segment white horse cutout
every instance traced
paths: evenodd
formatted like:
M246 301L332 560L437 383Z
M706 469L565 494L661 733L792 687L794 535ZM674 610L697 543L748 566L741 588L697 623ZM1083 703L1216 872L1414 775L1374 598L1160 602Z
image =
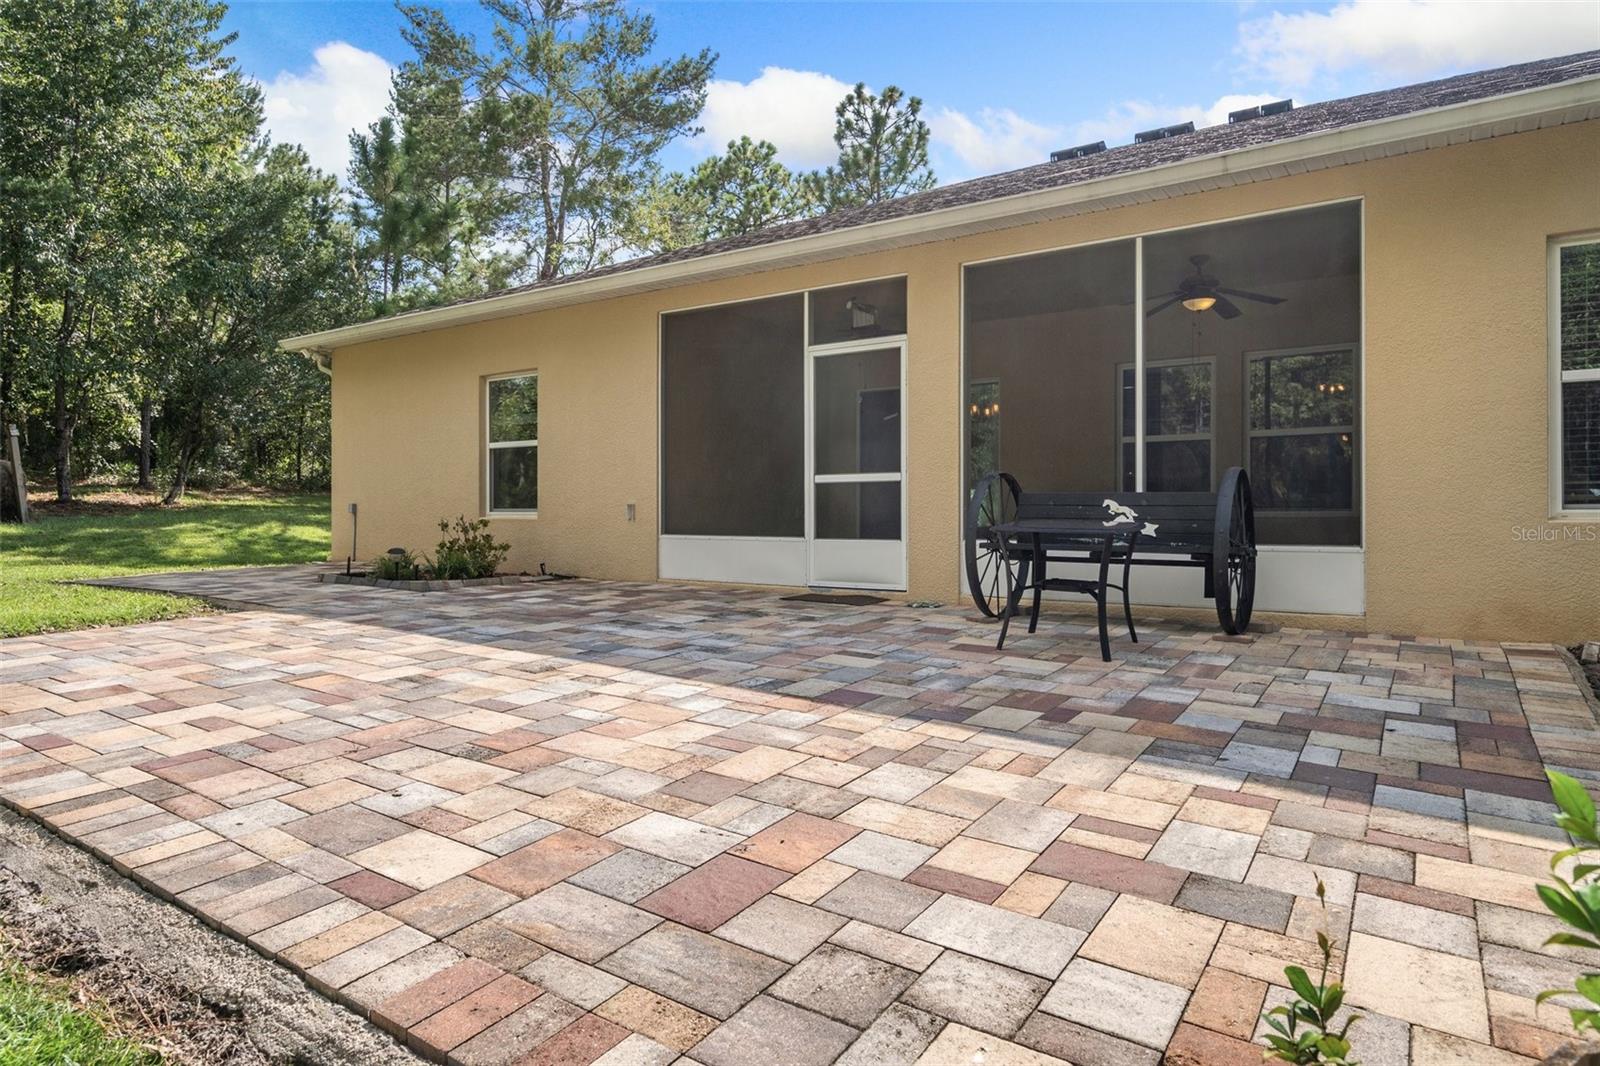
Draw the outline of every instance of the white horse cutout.
M1107 497L1102 504L1112 516L1111 520L1103 521L1103 526L1110 526L1138 521L1138 514L1134 510Z

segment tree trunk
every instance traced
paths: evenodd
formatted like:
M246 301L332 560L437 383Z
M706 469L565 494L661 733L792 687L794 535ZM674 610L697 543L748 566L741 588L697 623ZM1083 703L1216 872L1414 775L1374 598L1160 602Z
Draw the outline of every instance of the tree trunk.
M67 383L64 374L57 372L54 383L54 426L56 437L56 455L55 466L57 498L61 502L70 502L72 498L71 463L71 446L77 418L67 402Z
M21 307L23 299L24 272L22 262L21 238L14 233L11 239L10 254L15 257L12 263L4 337L0 342L0 433L11 422L23 421L11 405L15 380L21 370ZM21 228L19 223L13 229Z
M303 464L304 438L306 429L304 403L299 409L296 427L294 449L294 457L295 483L297 488L304 489Z
M198 434L187 438L179 448L171 484L162 501L163 505L173 505L181 502L186 490L193 462L199 450Z
M141 400L140 409L140 435L137 488L148 490L154 488L151 476L153 401L148 397Z

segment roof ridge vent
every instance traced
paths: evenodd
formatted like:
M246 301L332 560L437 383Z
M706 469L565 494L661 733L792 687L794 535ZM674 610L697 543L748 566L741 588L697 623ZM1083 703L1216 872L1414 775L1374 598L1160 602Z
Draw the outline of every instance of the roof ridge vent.
M1080 158L1105 151L1107 146L1104 140L1093 142L1051 152L1050 157L1051 162L1058 162Z
M1181 123L1155 129L1139 132L1134 135L1134 144L1148 143L1194 132L1195 126L1193 121Z
M1292 99L1284 99L1229 112L1228 123L1233 124L1258 118L1279 114L1292 110L1294 106Z

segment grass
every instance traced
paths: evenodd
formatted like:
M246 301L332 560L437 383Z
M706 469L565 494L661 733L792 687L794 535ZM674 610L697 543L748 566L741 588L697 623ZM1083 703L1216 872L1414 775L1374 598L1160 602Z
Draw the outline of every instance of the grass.
M206 610L202 601L184 597L65 584L69 580L146 572L306 562L327 558L330 501L326 495L197 494L178 507L162 508L143 498L116 491L88 489L79 505L58 514L53 507L39 507L35 523L0 525L0 637L174 618Z
M160 1056L114 1033L101 1013L77 1006L70 998L64 983L36 977L19 965L0 956L0 1062L8 1066L154 1066L161 1061Z

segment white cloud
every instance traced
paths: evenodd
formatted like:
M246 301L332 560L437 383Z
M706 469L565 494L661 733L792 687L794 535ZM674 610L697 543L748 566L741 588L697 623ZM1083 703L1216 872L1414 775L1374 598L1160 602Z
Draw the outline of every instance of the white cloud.
M1062 128L1033 122L1008 108L983 108L975 119L962 112L947 107L928 117L931 139L936 146L947 150L970 172L980 174L993 173L1046 161L1051 150L1061 147Z
M1594 3L1538 0L1346 0L1325 11L1276 12L1240 23L1238 49L1251 73L1291 87L1309 84L1322 76L1353 67L1365 67L1394 78L1414 78L1454 68L1495 66L1600 47L1600 16Z
M282 71L263 86L265 121L275 143L301 143L314 166L343 177L349 158L348 136L355 129L363 130L382 115L389 101L391 66L383 57L341 41L329 41L314 50L314 67L302 73Z
M694 143L704 152L720 152L729 141L745 136L769 141L777 147L780 160L794 168L820 167L835 161L838 152L833 140L836 106L852 90L852 86L823 73L769 66L749 82L714 80L708 84L706 105L699 120L705 131Z

